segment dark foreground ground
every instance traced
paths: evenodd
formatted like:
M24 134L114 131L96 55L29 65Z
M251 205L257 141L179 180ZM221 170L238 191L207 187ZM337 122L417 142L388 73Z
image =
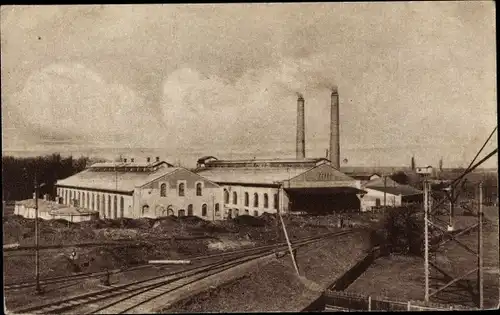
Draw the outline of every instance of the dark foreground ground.
M424 300L425 290L424 261L422 257L394 256L378 258L371 267L346 290L350 292L402 300ZM492 308L497 306L499 301L499 253L498 220L494 218L496 209L486 209L491 220L487 220L484 227L483 241L484 255L484 308ZM430 256L430 262L454 278L465 274L477 266L476 256L453 242L449 242L436 253ZM442 303L456 303L475 308L477 301L477 274L473 273L464 280L431 298L431 301ZM435 269L430 267L430 282L431 292L444 285L448 282L442 274ZM465 244L475 250L477 249L478 235L477 230L458 238ZM458 217L460 226L468 226L477 222L476 217Z

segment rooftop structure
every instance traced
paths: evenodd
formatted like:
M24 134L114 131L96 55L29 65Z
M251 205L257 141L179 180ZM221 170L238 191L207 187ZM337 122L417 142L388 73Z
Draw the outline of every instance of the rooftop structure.
M145 163L134 163L108 162L106 163L98 163L93 165L81 172L62 180L58 180L56 185L60 187L85 188L89 188L98 190L122 192L131 194L135 187L140 187L161 176L174 172L179 169L165 162Z
M394 195L408 196L415 195L419 195L423 194L423 191L417 189L411 186L407 185L400 184L388 177L384 178L378 178L371 181L367 183L364 187L387 193Z

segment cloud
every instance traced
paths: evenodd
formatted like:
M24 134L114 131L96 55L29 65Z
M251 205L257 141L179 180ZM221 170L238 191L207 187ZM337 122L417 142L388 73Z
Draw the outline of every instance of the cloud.
M295 133L296 93L304 94L306 105L306 150L308 156L323 156L328 143L330 90L335 84L339 88L342 148L355 151L361 148L424 146L437 143L456 146L473 143L487 136L496 121L496 92L493 6L485 3L410 3L302 4L175 5L2 7L2 113L9 117L9 139L22 138L28 143L81 136L82 141L104 145L165 147L174 152L187 148L226 153L236 151L252 154L272 154L273 149L293 156ZM350 162L370 160L365 153L353 153ZM12 116L15 110L20 112L16 119Z
M140 144L142 131L150 130L149 123L153 128L158 124L154 123L157 119L145 110L142 99L132 90L123 85L106 82L102 77L80 64L53 64L31 75L21 91L12 97L11 103L17 104L14 110L22 114L22 119L33 128L44 130L47 134L68 135L72 137L76 134L92 143L98 143L104 141L111 141L117 144L125 143L135 145ZM47 136L41 134L42 140L47 141Z

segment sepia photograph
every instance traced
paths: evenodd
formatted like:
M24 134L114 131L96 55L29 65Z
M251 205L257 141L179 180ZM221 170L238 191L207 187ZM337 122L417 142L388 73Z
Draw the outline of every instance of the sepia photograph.
M494 1L380 2L249 3L70 5L1 5L1 69L3 292L5 314L142 314L205 313L500 310L500 257L498 179L496 8Z

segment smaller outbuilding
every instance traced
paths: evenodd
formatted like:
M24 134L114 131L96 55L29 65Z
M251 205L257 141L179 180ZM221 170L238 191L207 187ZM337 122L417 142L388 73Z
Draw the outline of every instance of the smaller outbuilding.
M99 213L96 211L92 211L78 207L65 205L46 199L38 199L38 217L45 220L56 219L63 219L72 222L77 222L93 220L99 218ZM35 203L35 199L26 199L28 200L16 201L15 205L14 214L22 216L26 218L34 219L36 215Z
M381 178L377 178L368 182L362 187L366 194L360 196L361 206L361 211L369 211L375 208L384 206L391 207L398 207L405 204L422 202L424 192L409 185L405 185L397 183L389 177L383 177Z

